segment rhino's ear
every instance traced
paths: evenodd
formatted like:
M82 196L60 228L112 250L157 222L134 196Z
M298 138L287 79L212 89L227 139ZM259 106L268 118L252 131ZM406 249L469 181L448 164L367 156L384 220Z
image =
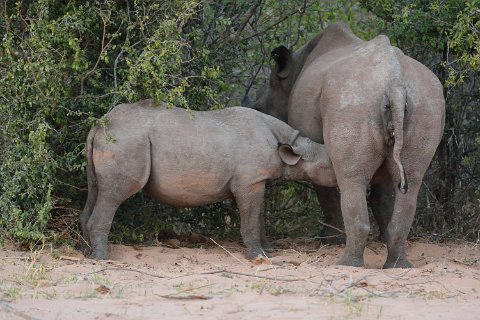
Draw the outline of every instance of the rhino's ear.
M293 62L292 53L289 49L282 45L274 49L271 53L271 58L276 62L276 66L274 70L275 74L280 78L283 79L288 77L293 68Z
M290 145L286 144L280 144L278 148L278 152L281 159L285 164L292 165L296 165L301 158L301 156L295 153Z

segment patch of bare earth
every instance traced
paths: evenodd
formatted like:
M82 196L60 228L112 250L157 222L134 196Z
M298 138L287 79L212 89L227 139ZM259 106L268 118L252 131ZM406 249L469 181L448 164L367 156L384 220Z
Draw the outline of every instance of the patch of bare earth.
M102 262L85 259L81 253L69 248L51 250L46 248L33 252L23 252L8 246L0 250L0 319L207 319L426 319L480 319L480 245L471 243L433 244L417 241L408 243L408 257L417 268L381 270L386 254L385 245L372 241L365 252L366 269L334 265L344 249L340 246L323 246L317 249L300 241L291 242L284 240L276 246L296 249L277 250L271 260L264 263L251 263L243 258L243 248L236 244L222 243L204 248L132 247L117 245L110 246L111 260Z

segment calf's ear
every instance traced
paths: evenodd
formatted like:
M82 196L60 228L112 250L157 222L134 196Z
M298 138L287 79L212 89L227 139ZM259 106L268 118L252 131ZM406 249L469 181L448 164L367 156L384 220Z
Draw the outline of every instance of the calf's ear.
M302 157L301 156L295 153L290 145L286 144L280 144L278 148L278 152L281 159L285 164L292 165L296 165L300 159Z
M271 54L271 58L276 62L276 66L274 71L278 78L283 79L288 77L293 67L293 63L292 54L291 50L290 50L284 46L280 46L272 50Z

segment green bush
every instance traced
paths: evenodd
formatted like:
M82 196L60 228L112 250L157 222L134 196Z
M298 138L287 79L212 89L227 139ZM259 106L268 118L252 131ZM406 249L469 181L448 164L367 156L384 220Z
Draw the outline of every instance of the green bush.
M184 56L188 50L188 42L183 38L182 29L195 12L198 1L170 1L165 3L138 1L132 3L71 1L66 4L62 1L43 0L41 1L9 3L1 8L1 27L3 34L0 55L0 115L2 122L0 178L1 194L0 198L1 226L5 235L23 242L33 242L44 233L53 213L61 214L64 207L79 211L85 198L85 171L84 143L86 134L93 123L117 103L149 97L187 107L186 89L192 87L191 93L203 99L196 99L198 104L215 98L213 91L205 87L204 82L221 83L208 66L197 59L185 60ZM189 69L188 64L203 64L205 75L188 77L184 71ZM193 104L187 104L192 108L198 108Z

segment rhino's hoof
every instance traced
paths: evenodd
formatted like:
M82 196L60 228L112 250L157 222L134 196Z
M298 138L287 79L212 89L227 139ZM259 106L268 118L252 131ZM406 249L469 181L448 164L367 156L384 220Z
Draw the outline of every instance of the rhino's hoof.
M337 263L337 265L347 266L358 267L364 267L364 263L363 258L353 257L347 256L343 256Z

